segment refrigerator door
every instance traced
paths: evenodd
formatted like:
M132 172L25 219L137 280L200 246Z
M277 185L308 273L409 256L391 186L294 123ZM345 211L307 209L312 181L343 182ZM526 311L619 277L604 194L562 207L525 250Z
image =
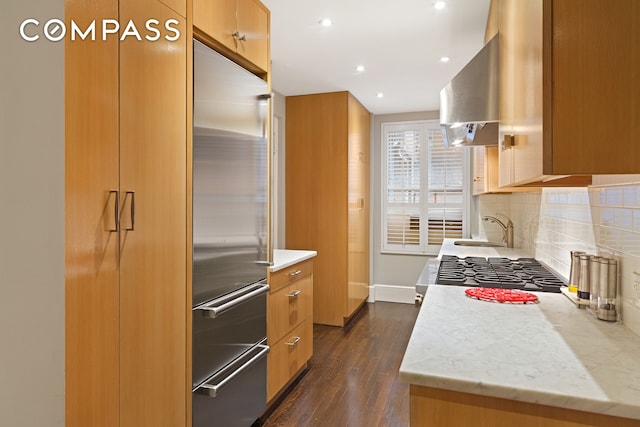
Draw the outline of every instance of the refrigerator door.
M198 42L194 40L194 126L193 149L193 307L265 278L268 263L267 238L268 127L269 99L267 83Z

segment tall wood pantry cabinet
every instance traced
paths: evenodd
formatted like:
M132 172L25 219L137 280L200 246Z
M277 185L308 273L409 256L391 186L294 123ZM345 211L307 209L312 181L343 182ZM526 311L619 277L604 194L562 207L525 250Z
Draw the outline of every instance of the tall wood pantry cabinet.
M191 53L190 0L140 0L136 1L98 0L87 2L66 0L64 15L84 28L94 19L119 17L120 24L132 19L141 32L147 19L176 20L180 35L178 40L137 41L133 36L119 42L118 35L109 35L104 42L98 34L95 41L65 41L65 159L66 369L66 425L70 427L123 426L188 426L191 422L190 338L188 334L191 311L189 268L190 222L188 192L191 86L190 57Z
M286 97L286 249L317 250L317 256L314 260L313 299L313 323L343 326L368 297L369 283L369 205L370 113L348 92L329 93Z

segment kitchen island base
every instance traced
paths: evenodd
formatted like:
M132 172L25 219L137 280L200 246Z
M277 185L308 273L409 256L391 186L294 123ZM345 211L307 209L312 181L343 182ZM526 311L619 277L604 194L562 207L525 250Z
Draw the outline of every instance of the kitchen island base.
M467 393L427 387L411 384L410 389L410 426L415 427L431 426L444 427L472 426L477 427L577 427L636 427L640 426L640 421L632 419L610 416L545 405L541 405Z

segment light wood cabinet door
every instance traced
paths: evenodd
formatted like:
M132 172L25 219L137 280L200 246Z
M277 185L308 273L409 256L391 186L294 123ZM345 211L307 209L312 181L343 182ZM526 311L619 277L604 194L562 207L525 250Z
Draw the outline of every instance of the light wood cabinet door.
M119 184L118 169L119 160L118 109L118 38L111 38L97 43L81 42L65 43L65 386L65 417L67 427L102 426L106 427L117 426L119 421L119 301L118 256L119 236L116 230L117 206L116 192ZM65 16L83 27L98 16L118 16L118 4L110 0L97 0L89 10L82 1L65 1Z
M236 52L236 40L232 35L237 31L236 12L237 5L235 0L193 0L193 25L198 28L232 51Z
M120 385L121 426L176 426L186 424L187 376L186 276L187 258L186 214L187 200L186 194L187 68L187 34L185 20L163 4L154 0L142 2L126 2L120 6L120 19L142 22L150 15L163 22L176 18L182 37L174 43L163 39L148 44L129 38L120 44L120 182L122 198L120 285Z
M237 52L257 66L265 72L269 70L270 53L269 50L270 42L269 38L270 30L270 15L269 11L263 4L256 0L237 0L237 30L239 34L239 38L237 41Z
M640 133L640 73L640 3L636 0L588 0L545 0L545 26L545 139L551 147L545 146L545 173L564 174L636 174L640 172L640 145L637 138Z
M542 175L542 156L543 152L542 139L542 3L538 0L529 1L513 0L500 0L498 14L500 33L500 104L499 149L500 164L499 185L503 186L533 180ZM505 144L505 137L515 135L515 148Z
M350 317L362 304L369 296L369 262L368 258L369 238L369 175L370 114L353 96L349 95L348 100L349 115L348 132L348 148L349 152L348 165L348 275L347 310L344 317Z
M312 357L313 347L313 343L312 339L313 331L313 325L309 318L308 320L302 323L276 343L271 345L268 360L267 399L270 400L277 394L304 365Z
M245 67L256 73L261 74L267 73L270 68L270 12L259 0L193 0L194 26L198 29L196 33L203 42L220 51Z
M268 300L268 336L269 342L275 342L279 340L304 320L312 315L313 288L312 275L305 275L290 285L270 294Z
M485 147L472 147L472 194L475 195L483 194L487 192L486 174L486 162Z

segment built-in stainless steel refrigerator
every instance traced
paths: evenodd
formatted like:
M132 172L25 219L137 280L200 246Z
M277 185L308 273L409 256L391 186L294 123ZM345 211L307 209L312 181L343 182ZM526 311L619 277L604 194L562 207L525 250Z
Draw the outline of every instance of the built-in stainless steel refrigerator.
M271 258L267 242L268 172L268 138L269 96L267 83L199 42L194 42L193 221L193 427L248 427L264 412L266 404L266 355L269 350L266 340L266 272Z

